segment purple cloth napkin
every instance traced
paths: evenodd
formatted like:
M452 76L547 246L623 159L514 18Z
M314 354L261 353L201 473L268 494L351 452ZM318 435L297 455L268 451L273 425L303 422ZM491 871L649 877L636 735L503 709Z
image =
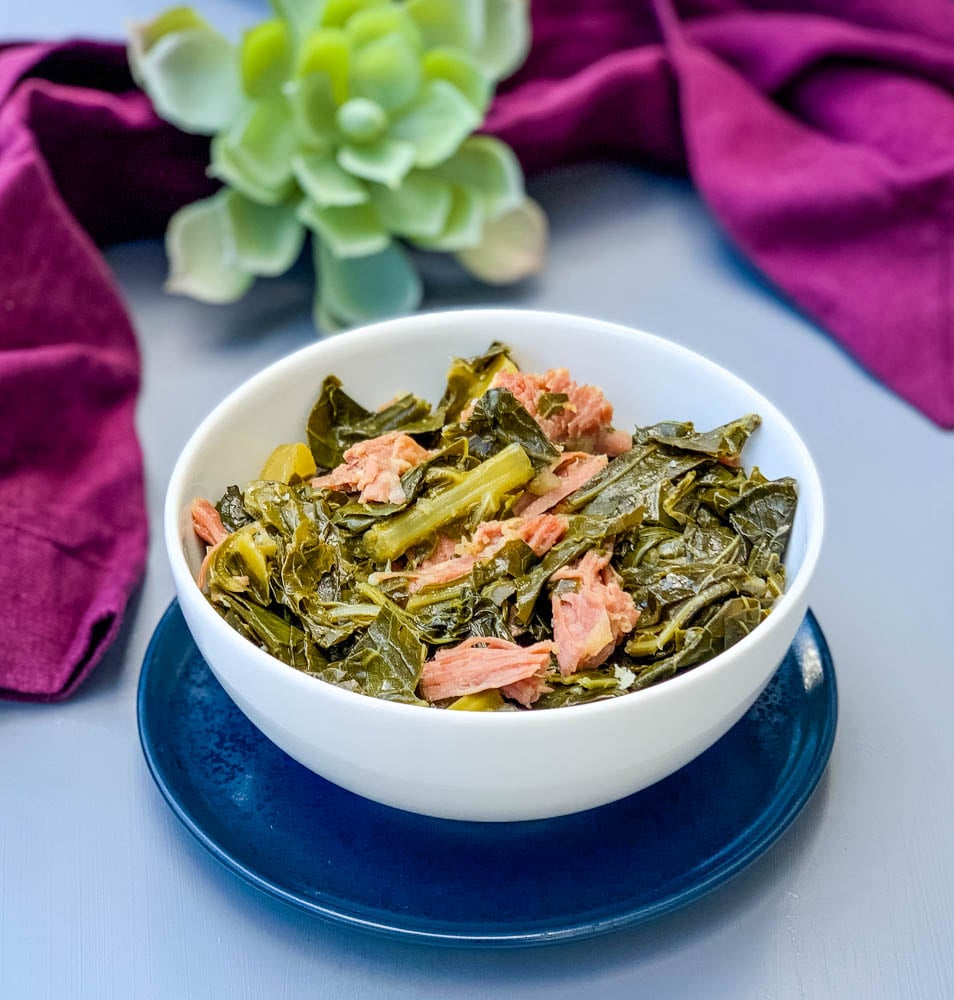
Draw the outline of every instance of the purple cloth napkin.
M528 169L547 167L581 155L609 154L667 166L683 165L729 237L755 265L878 378L944 428L954 428L954 4L943 0L691 0L678 3L678 18L668 0L640 4L627 0L534 0L534 45L527 63L494 106L487 127L513 145Z
M134 427L134 410L139 383L139 360L133 332L117 287L93 242L127 239L160 231L171 210L209 190L201 172L205 146L158 123L142 96L133 92L120 48L74 44L0 49L0 428L0 589L6 602L0 625L0 696L51 701L69 695L92 669L116 633L125 606L143 571L147 540L141 457Z
M529 171L584 157L615 156L687 171L731 239L785 293L881 380L943 427L954 425L954 5L942 0L683 0L676 11L667 0L533 0L534 46L526 64L496 101L487 128L512 143ZM142 573L146 542L141 460L133 422L139 359L124 304L94 245L160 233L170 212L210 190L203 174L208 146L159 122L128 76L121 46L71 41L61 45L13 45L0 48L0 416L5 430L0 442L0 582L11 603L0 627L0 695L47 700L69 695L94 665L115 634L124 606Z

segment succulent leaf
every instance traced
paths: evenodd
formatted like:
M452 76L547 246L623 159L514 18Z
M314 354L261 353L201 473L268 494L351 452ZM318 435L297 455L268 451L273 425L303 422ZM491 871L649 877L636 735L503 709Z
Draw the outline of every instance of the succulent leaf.
M226 185L263 204L278 204L283 200L281 196L263 186L252 177L244 172L244 167L234 156L226 141L226 134L220 133L212 138L210 149L210 163L207 169L207 175L222 181Z
M240 49L240 61L243 87L247 95L254 98L267 98L278 94L289 73L293 51L292 35L286 22L280 19L274 19L251 28L244 35Z
M351 80L351 95L369 99L386 111L392 111L408 103L417 93L421 79L421 66L417 51L407 39L398 33L377 40L366 45L357 52L354 58Z
M423 249L445 251L459 251L476 246L481 240L484 223L484 214L480 198L471 190L465 187L455 186L452 189L452 198L450 210L443 230L437 236L418 238L413 241Z
M342 27L355 15L361 11L387 5L390 0L327 0L322 15L321 24L330 27Z
M388 127L388 118L383 108L373 100L366 97L355 97L342 104L336 114L336 124L347 142L370 142L379 138Z
M419 26L426 48L446 46L471 51L479 45L482 39L484 0L408 0L406 10Z
M370 205L339 206L321 207L306 201L299 208L299 219L320 236L322 241L334 256L341 258L362 257L377 253L389 245L391 238L378 219L377 215Z
M299 185L308 197L320 207L357 205L369 201L369 195L366 185L341 167L332 154L297 154L292 160L292 168Z
M299 53L295 72L297 77L309 77L316 74L323 75L330 81L332 97L336 103L340 104L347 100L349 93L349 77L351 57L350 41L345 33L339 29L325 28L311 33L303 40Z
M291 160L296 148L296 139L289 104L282 98L252 103L232 128L221 136L222 143L214 142L211 173L242 191L249 197L267 204L278 204L289 196L293 187Z
M242 104L237 60L234 47L223 37L209 27L196 27L164 34L137 58L136 71L144 87L149 93L158 114L184 131L199 134L211 134L230 125Z
M444 80L458 89L470 102L482 117L489 104L493 90L492 81L475 58L463 51L446 48L435 48L425 53L421 61L421 66L424 80Z
M326 325L353 325L385 316L402 314L415 310L420 304L422 293L420 280L406 252L394 243L378 253L358 258L338 258L318 239L316 243L315 258L318 281L315 315Z
M282 90L289 104L294 130L300 142L311 150L332 149L337 140L336 116L338 107L333 97L331 79L323 73L315 73L300 79L289 81Z
M354 48L358 49L376 40L396 34L402 36L418 53L423 48L423 42L420 31L416 24L403 7L391 5L384 7L375 7L359 11L348 20L345 29Z
M227 192L220 192L212 197L192 203L177 211L171 219L166 234L166 248L170 266L170 272L165 286L167 291L211 303L222 303L234 301L244 295L252 283L253 277L239 267L234 250L234 243L225 200Z
M240 269L253 274L267 276L280 275L293 265L300 254L304 242L305 232L291 205L266 206L253 201L236 191L225 190L224 198L235 258Z
M474 53L494 81L503 79L515 72L524 61L529 51L531 35L529 0L486 0L483 38Z
M382 138L373 143L351 144L342 147L337 156L338 163L342 168L358 177L383 184L390 187L397 187L414 164L415 156L415 148L411 143L388 138Z
M515 154L506 144L491 136L480 135L467 138L455 154L432 171L435 175L471 190L481 198L487 218L493 218L521 204L524 198L523 174Z
M540 271L544 261L547 235L546 217L539 205L527 197L521 205L486 223L479 244L475 247L458 252L457 258L467 270L482 281L492 284L512 283Z
M414 165L421 167L432 167L445 160L455 152L462 142L480 123L481 117L461 91L447 81L438 79L429 81L422 87L420 95L393 121L391 132L393 138L410 143L414 150Z
M128 26L129 40L127 54L132 75L139 86L145 86L139 66L143 56L164 36L193 29L215 31L196 11L189 7L181 6L168 9L148 22L133 22Z
M270 0L271 5L277 15L285 19L292 28L297 37L303 37L319 24L323 12L324 0Z
M412 237L436 237L444 230L451 208L452 193L450 184L423 172L413 171L404 180L400 187L393 189L374 184L371 189L371 201L382 224L387 230L399 236Z

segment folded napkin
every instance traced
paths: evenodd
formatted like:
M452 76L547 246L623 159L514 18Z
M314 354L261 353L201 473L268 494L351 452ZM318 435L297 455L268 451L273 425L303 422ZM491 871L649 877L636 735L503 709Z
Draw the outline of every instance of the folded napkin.
M943 427L954 426L954 6L943 0L686 0L674 8L668 0L533 0L534 41L529 60L496 100L486 127L513 145L529 171L584 157L615 156L687 171L730 238L793 302L813 317L877 377ZM208 193L206 143L161 124L128 75L122 46L89 42L0 47L0 418L6 431L0 441L0 584L10 604L0 626L0 695L47 700L69 695L100 658L143 571L146 542L141 460L133 423L139 364L133 333L118 291L95 245L160 233L172 210Z
M157 233L176 206L209 191L203 175L204 145L158 122L142 96L132 90L121 48L79 44L0 48L0 427L0 590L6 600L0 626L0 696L49 701L69 695L95 665L117 631L123 610L143 571L147 540L141 457L133 423L140 363L131 326L115 283L94 244Z
M726 233L749 259L878 378L944 428L954 428L954 4L940 0L684 0L675 12L668 0L641 5L628 0L534 0L534 42L529 59L494 106L487 127L513 145L529 169L551 166L573 157L610 154L669 166L683 164Z

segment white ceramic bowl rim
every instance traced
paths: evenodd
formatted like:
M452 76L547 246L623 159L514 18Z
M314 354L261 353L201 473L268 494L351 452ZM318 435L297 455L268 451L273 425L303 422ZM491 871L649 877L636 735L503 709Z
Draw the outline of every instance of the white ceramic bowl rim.
M761 416L783 428L801 454L806 472L798 478L799 501L814 512L807 526L806 547L800 566L772 611L780 611L802 598L819 558L824 530L824 507L820 479L808 449L790 422L773 403L739 377L694 351L659 336L634 328L577 315L550 311L510 309L471 309L435 311L384 321L341 334L359 350L399 336L404 328L423 330L445 326L449 318L464 312L472 319L495 323L501 320L517 322L532 316L535 321L550 319L558 323L575 322L614 336L630 338L634 335L662 344L666 349L710 366L724 379L756 398ZM544 727L557 725L566 712L601 715L624 711L633 698L647 704L651 700L680 696L713 672L730 669L732 662L762 636L766 638L783 616L773 612L754 630L728 650L703 663L651 687L619 697L553 710L513 712L449 712L384 700L346 690L307 675L271 656L235 631L202 597L202 601L217 637L241 655L251 654L261 670L293 674L300 685L322 685L329 700L363 698L365 712L386 714L428 711L428 725L497 727L514 725ZM187 576L197 588L178 537L185 476L204 437L240 403L240 398L253 387L297 369L303 356L322 351L329 341L319 341L285 356L244 382L216 406L193 433L175 465L167 492L164 516L166 541L174 576L180 581Z

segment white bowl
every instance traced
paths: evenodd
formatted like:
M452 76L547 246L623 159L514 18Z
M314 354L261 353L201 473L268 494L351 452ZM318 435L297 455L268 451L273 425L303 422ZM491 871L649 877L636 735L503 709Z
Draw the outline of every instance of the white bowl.
M595 807L636 792L676 771L718 740L751 706L778 667L803 617L823 535L823 501L818 475L809 453L790 423L769 401L737 377L695 353L650 334L587 318L519 310L469 310L419 315L377 324L311 345L272 365L230 394L197 429L178 460L166 495L165 536L180 605L200 651L233 701L269 739L309 769L358 794L405 810L452 819L508 821L551 817ZM303 439L306 420L325 375L337 374L348 392L371 409L405 390L438 400L451 357L482 353L494 339L508 344L525 371L566 366L577 381L599 385L614 404L616 427L687 418L706 429L755 410L764 422L745 452L745 466L757 465L768 477L796 476L800 502L786 558L789 586L767 620L739 643L712 660L655 687L607 701L553 710L508 713L450 712L384 701L339 689L286 666L238 634L213 610L194 581L202 553L191 528L188 507L194 497L218 498L229 484L253 480L275 444Z

